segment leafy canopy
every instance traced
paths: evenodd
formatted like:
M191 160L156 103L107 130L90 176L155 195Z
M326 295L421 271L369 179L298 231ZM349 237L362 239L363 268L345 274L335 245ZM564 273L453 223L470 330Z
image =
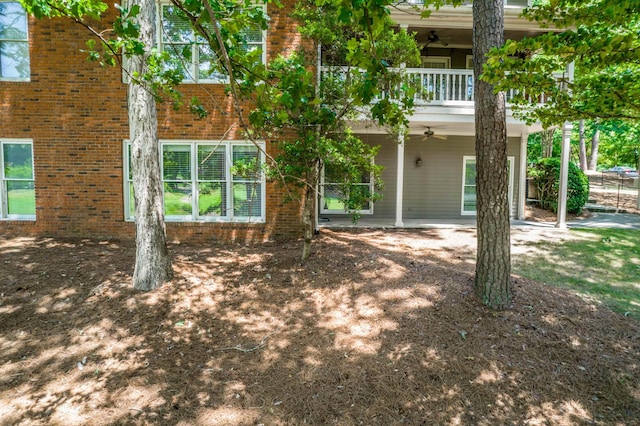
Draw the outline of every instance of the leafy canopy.
M525 10L523 16L553 30L539 36L518 41L507 41L504 46L492 52L482 78L494 84L497 90L519 89L521 94L512 101L529 122L541 121L546 127L564 122L587 118L602 119L616 118L636 120L640 118L640 13L640 3L636 0L549 0ZM564 71L571 62L575 62L575 79L571 82ZM545 100L545 105L535 105L540 98Z

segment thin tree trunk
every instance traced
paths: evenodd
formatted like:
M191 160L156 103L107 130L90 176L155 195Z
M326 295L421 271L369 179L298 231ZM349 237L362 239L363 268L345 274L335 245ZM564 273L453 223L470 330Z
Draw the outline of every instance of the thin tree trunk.
M584 120L579 120L579 156L580 168L583 172L587 171L588 164L586 151L585 130L585 124Z
M588 170L596 171L598 160L598 156L600 137L600 129L596 128L592 137L591 147L591 151L589 161Z
M304 196L302 217L303 227L303 240L304 238L301 260L306 261L310 255L311 249L311 244L314 236L315 226L315 202L317 195L316 188L319 181L320 169L320 165L315 163L310 173L313 173L313 176L305 180L308 184Z
M553 144L555 132L555 129L546 129L541 132L540 137L541 142L542 154L543 158L548 158L552 157L553 153Z
M504 11L503 0L473 0L473 47L476 137L477 197L477 258L475 282L476 293L485 304L495 309L503 309L509 306L512 297L510 277L510 234L508 186L507 139L506 127L505 100L503 91L495 94L491 85L478 79L490 48L503 45L504 19Z
M135 204L136 232L136 255L133 282L135 289L147 291L157 288L172 278L172 266L167 247L162 202L162 185L160 173L156 103L151 90L131 81L128 86L129 120L132 149L132 169ZM130 63L132 75L143 75L147 72L149 51L155 42L155 2L151 0L134 0L132 6L136 4L141 6L137 21L140 26L140 39L148 49L144 55L132 57Z
M315 189L307 188L303 205L302 222L303 220L303 236L304 240L301 260L305 261L309 258L311 250L311 245L314 233L314 224L313 217L315 204L314 199Z

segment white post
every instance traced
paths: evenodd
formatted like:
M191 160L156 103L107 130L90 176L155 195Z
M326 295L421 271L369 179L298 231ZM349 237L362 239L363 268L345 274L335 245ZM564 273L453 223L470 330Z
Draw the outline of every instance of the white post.
M555 226L562 229L566 228L567 197L568 177L568 168L570 148L570 139L573 126L571 122L564 122L562 132L562 140L561 157L560 172L558 194L558 199L557 222Z
M404 227L402 214L403 208L403 186L404 168L405 134L402 128L398 136L397 163L396 205L396 212L395 227Z
M573 125L571 122L565 121L563 125L561 159L558 195L558 207L556 227L563 229L566 228L567 198L568 176L568 172L570 148L570 141ZM572 61L567 67L568 78L569 82L573 81L574 69L574 65Z
M519 174L519 187L517 211L517 216L518 220L524 220L525 218L526 199L527 183L526 179L527 173L527 151L528 135L524 129L521 136Z

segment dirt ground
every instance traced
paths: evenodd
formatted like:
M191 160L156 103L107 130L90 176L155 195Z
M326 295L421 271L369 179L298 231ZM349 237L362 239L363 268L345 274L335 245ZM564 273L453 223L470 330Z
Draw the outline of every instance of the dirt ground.
M132 242L14 238L0 239L0 425L176 424L181 425L398 425L486 425L509 424L536 425L640 425L640 323L565 292L515 276L513 307L498 313L479 305L472 289L475 234L473 229L447 230L323 231L314 244L310 261L300 264L300 242L198 246L171 245L176 279L152 293L138 293L130 287L134 250ZM567 231L541 230L513 234L514 253L526 253L526 240L571 237Z

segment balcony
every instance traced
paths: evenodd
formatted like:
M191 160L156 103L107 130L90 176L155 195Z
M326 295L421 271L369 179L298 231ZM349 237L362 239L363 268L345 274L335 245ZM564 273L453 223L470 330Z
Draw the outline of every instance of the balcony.
M532 5L533 0L504 0L504 7L515 7L524 8ZM412 5L422 5L424 2L424 0L408 0L404 1L400 1L399 3L406 3ZM463 2L463 6L471 6L473 1L468 0Z
M467 69L445 69L423 68L407 68L400 71L404 74L404 81L417 92L414 98L415 106L419 108L429 106L473 107L474 100L473 81L473 70ZM342 74L346 78L347 69L338 67L326 67L322 66L322 75L333 74ZM395 90L391 89L385 92L382 96L392 99L396 99L401 95ZM505 94L507 102L515 96L517 90L511 90ZM545 99L539 98L536 103L543 104Z

